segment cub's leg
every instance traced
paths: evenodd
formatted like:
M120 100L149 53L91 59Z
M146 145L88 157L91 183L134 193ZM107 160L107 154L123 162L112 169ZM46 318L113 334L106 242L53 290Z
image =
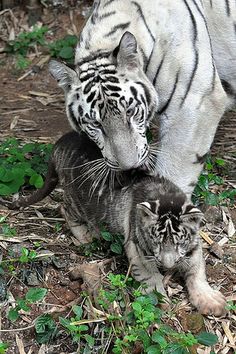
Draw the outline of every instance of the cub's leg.
M206 277L205 268L205 262L203 257L201 243L187 262L186 260L181 267L181 273L185 274L185 278L186 284L188 290L190 301L198 310L201 314L209 314L217 316L224 315L225 311L226 302L224 296L220 292L213 289L212 288L207 281Z
M143 284L147 285L143 292L145 293L149 293L155 290L167 297L167 295L163 285L163 277L153 263L153 262L149 263L144 257L139 247L132 241L130 241L125 244L125 249L129 262L131 266L131 273L136 280Z
M69 208L62 206L61 207L61 212L65 219L72 233L79 242L82 246L82 244L91 243L94 237L93 236L90 231L89 227L87 223L82 217L77 210L76 215L72 214L73 210L73 206L72 204L70 208ZM73 205L73 200L72 203Z

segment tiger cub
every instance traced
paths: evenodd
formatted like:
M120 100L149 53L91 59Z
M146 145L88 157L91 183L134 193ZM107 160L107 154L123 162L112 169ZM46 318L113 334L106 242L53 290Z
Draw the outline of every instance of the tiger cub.
M26 206L41 200L51 192L59 181L64 190L64 213L73 234L83 242L91 241L90 235L86 231L85 223L96 232L98 224L105 223L110 232L124 234L124 245L134 278L147 286L144 291L149 292L155 289L164 295L166 295L162 280L163 276L160 271L171 270L177 270L185 280L191 302L201 313L206 314L223 315L225 306L225 299L221 293L212 289L206 279L204 262L201 243L199 236L199 230L203 217L202 213L188 201L184 193L172 183L164 178L148 176L144 172L135 170L121 173L117 175L109 171L100 151L96 144L89 139L85 133L70 132L64 135L55 145L48 168L48 172L44 187L27 198L22 198L12 204L12 209Z

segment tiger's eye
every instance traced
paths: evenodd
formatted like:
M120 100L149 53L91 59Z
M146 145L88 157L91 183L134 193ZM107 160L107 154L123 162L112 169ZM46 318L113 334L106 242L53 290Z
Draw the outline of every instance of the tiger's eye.
M135 110L132 108L128 108L126 112L126 116L130 117L134 114Z

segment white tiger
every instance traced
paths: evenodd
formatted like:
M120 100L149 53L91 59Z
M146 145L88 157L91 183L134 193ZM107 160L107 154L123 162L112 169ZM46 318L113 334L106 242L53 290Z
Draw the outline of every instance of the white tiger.
M75 130L84 130L99 146L108 165L114 170L127 169L143 165L152 151L147 142L145 133L151 121L160 121L159 142L156 158L156 171L176 184L190 197L204 162L204 157L210 148L219 122L225 110L229 106L236 91L236 1L230 0L95 0L91 15L81 33L76 50L74 70L56 61L51 62L50 71L65 91L68 119Z

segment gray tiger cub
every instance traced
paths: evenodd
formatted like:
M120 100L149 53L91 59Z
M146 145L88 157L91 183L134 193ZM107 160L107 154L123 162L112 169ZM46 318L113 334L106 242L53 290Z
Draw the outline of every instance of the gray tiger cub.
M42 199L54 189L59 181L64 188L64 209L65 215L72 232L83 242L90 241L89 235L84 232L84 223L88 224L94 231L100 223L106 223L110 232L123 234L125 238L124 243L125 250L130 263L132 274L137 281L147 284L146 293L155 289L166 296L162 280L163 276L159 270L177 270L185 280L191 302L202 314L213 314L217 316L224 314L225 302L224 296L219 292L212 289L206 279L204 262L201 243L199 236L199 230L203 217L202 213L188 201L185 195L181 190L168 180L158 177L147 176L144 172L135 170L122 172L115 178L114 174L108 170L101 153L96 144L89 139L85 133L70 132L62 137L55 145L49 165L44 187L27 198L22 198L12 204L12 208L24 207Z

